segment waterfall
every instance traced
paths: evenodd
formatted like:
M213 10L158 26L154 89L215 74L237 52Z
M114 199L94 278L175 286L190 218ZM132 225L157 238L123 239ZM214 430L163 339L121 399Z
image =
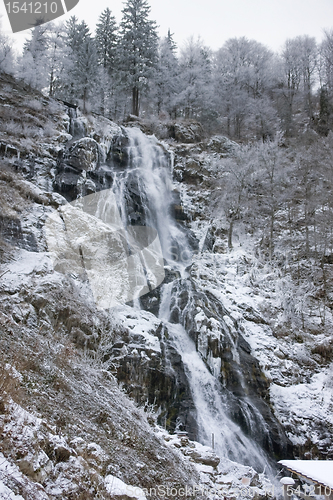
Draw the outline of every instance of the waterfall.
M188 245L185 232L179 228L171 214L172 196L172 163L170 159L171 155L161 145L154 136L149 138L136 128L130 128L126 130L129 139L128 156L128 166L125 174L115 180L114 192L121 211L124 225L143 222L150 227L154 227L158 233L164 258L169 265L176 267L179 271L183 271L191 260L191 251ZM137 195L140 201L140 209L143 213L140 218L140 214L129 213L124 205L129 196Z
M163 290L159 316L164 323L183 362L190 387L196 410L198 430L198 438L201 443L210 446L212 433L214 435L216 452L222 458L227 458L245 465L249 465L261 472L270 469L268 462L261 448L244 434L240 427L231 420L227 414L228 400L223 394L221 386L217 379L208 369L196 347L193 341L189 336L182 324L170 322L173 282L163 285Z
M270 467L263 451L257 444L244 434L240 427L231 420L227 411L228 401L217 378L209 371L194 343L186 331L180 314L178 323L170 321L173 303L177 303L178 296L187 288L187 275L186 271L191 255L191 249L187 240L185 231L177 226L170 209L172 202L172 181L169 157L155 138L148 138L137 129L128 129L129 145L129 163L125 175L116 180L114 191L122 216L124 225L130 223L125 205L128 188L132 189L134 184L142 204L146 224L155 228L159 236L164 257L168 265L179 271L181 276L179 288L173 282L162 285L159 316L167 330L174 346L182 359L197 414L198 438L203 444L210 445L212 433L215 437L217 455L257 468L260 472ZM255 424L251 412L247 411L248 425ZM244 404L245 410L249 408Z
M196 412L198 432L198 438L203 444L210 445L214 433L217 455L257 468L258 472L270 468L264 452L231 418L231 401L218 378L221 358L214 358L217 362L215 376L208 368L189 333L188 319L196 314L195 302L191 297L190 277L188 271L192 253L185 229L176 222L172 213L173 196L172 189L172 159L166 148L153 137L147 137L138 128L127 128L125 132L127 161L126 165L113 165L112 176L113 182L110 188L76 200L59 208L60 213L50 217L46 227L49 249L55 256L58 268L87 276L98 308L108 308L131 301L136 307L140 307L139 297L157 288L164 280L164 268L169 268L178 280L161 285L159 317L173 346L181 357ZM243 400L239 404L249 429L260 427L260 432L269 433L263 417L254 418L255 410ZM181 304L184 292L188 296L185 306ZM238 354L235 344L230 340L234 353ZM100 165L101 168L111 168L106 165Z

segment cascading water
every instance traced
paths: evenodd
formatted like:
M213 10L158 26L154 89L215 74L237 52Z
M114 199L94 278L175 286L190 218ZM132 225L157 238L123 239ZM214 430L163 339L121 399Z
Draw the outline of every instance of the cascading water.
M262 449L242 432L241 428L229 418L226 409L228 403L222 392L218 380L211 374L197 350L193 341L189 336L181 323L175 324L170 321L173 287L173 283L169 283L163 286L162 298L160 307L159 316L164 323L183 361L190 386L197 414L198 434L199 441L208 446L211 444L211 437L214 433L215 448L218 455L246 465L250 465L260 471L267 470L269 466Z
M129 158L127 170L116 177L113 190L124 224L143 223L156 229L159 236L164 257L168 264L178 271L182 279L178 279L180 286L174 287L172 282L162 286L159 316L182 360L196 409L198 429L198 438L203 444L210 445L212 433L215 437L216 450L219 455L256 468L260 471L270 468L262 449L242 432L241 428L230 419L226 410L228 403L218 380L211 374L183 325L181 320L177 323L170 321L173 303L177 303L178 297L186 287L188 259L191 254L191 249L187 240L185 231L177 225L171 214L172 194L172 184L170 162L167 154L154 138L147 138L139 129L128 129L129 145ZM185 261L178 256L182 254L187 256ZM137 214L135 208L141 210ZM251 414L247 416L251 421Z
M114 183L113 190L125 227L129 224L144 224L157 230L165 260L180 270L184 269L179 255L183 249L187 248L186 259L190 260L191 250L189 249L185 233L176 224L171 214L172 196L172 184L169 155L157 141L154 137L148 138L138 129L130 128L125 131L129 139L128 154L128 165L126 170L120 174L117 174Z
M139 297L156 288L164 279L164 267L169 269L169 276L177 279L161 286L159 293L160 305L158 314L165 335L182 360L182 371L186 376L196 414L197 439L208 446L211 442L211 434L215 435L216 450L219 455L256 468L260 471L269 469L268 461L261 447L250 436L265 436L266 442L270 441L269 430L265 421L250 400L232 395L220 384L221 357L213 357L214 370L209 369L207 360L193 340L193 331L197 331L192 321L199 308L194 298L195 286L189 274L192 252L185 229L177 223L172 214L173 195L172 190L172 167L168 151L153 137L147 137L137 128L128 128L121 139L127 143L126 151L122 145L121 154L125 151L126 161L114 162L110 166L101 155L98 169L112 178L112 187L103 184L102 191L78 199L62 208L62 220L50 217L49 232L49 245L56 254L59 247L61 258L67 260L78 275L84 271L88 277L98 307L108 308L131 301L134 307L141 308ZM232 337L226 327L218 333L221 338L225 336L236 366L235 371L239 369L238 386L244 385L241 371L238 352ZM235 422L235 406L240 416L249 432L245 433ZM222 324L223 312L216 311L214 322ZM72 239L64 252L65 239L69 234ZM64 222L67 231L59 238ZM204 302L207 298L207 292L200 291ZM206 311L215 309L210 302Z

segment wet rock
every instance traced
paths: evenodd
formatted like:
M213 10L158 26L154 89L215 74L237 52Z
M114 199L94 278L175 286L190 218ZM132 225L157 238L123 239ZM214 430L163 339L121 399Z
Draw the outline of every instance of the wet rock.
M115 165L116 166L126 168L128 161L128 147L129 141L128 137L124 134L120 134L114 138L110 151L107 158L107 162Z
M64 159L65 163L70 166L79 171L84 170L88 171L95 170L99 163L99 150L98 143L93 139L85 137L74 143L65 154Z

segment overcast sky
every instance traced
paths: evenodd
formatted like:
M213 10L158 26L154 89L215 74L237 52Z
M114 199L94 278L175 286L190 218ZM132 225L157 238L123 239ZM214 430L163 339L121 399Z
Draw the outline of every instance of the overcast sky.
M324 29L333 28L333 0L161 0L147 0L151 7L151 18L157 22L159 32L161 36L166 35L169 27L179 47L190 35L200 35L206 45L214 49L220 48L228 38L244 36L262 43L278 52L286 39L305 34L315 37L319 42L322 38ZM76 15L80 20L84 19L89 25L92 31L101 12L108 6L111 10L119 23L121 19L122 0L80 0L79 4L69 13L60 19L66 20L72 15ZM3 1L0 5L3 27L7 33L11 33ZM11 35L20 47L30 31L26 31L19 34Z

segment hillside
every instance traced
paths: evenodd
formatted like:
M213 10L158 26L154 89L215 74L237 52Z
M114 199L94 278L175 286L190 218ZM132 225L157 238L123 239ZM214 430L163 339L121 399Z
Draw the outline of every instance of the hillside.
M192 123L182 122L162 142L141 132L139 126L149 134L149 124L136 119L126 129L96 114L84 115L21 84L8 75L0 75L0 181L1 377L0 424L1 428L0 493L7 499L145 498L176 498L183 487L196 488L194 498L208 497L202 489L225 491L234 499L242 484L256 489L259 498L264 498L271 485L263 470L273 479L278 458L332 458L332 317L330 306L312 293L312 309L292 310L288 317L289 295L302 295L302 284L311 282L307 272L297 284L291 266L284 274L279 266L258 253L258 232L249 233L247 224L235 224L232 248L228 248L228 219L215 209L217 169L231 158L240 146L222 136L205 139ZM114 307L101 307L96 288L108 292L118 286L117 280L101 284L112 254L96 265L97 288L89 267L73 257L62 243L62 232L73 235L70 251L75 250L77 237L90 249L104 248L104 239L93 238L98 224L82 213L74 222L65 220L68 203L109 190L116 194L120 216L134 227L155 227L163 250L165 278L162 285L150 286L150 292L133 296ZM59 247L55 250L45 229L54 213L62 217L64 225L53 235ZM325 293L330 291L330 260L325 261L327 279ZM306 258L315 276L321 265ZM124 491L125 485L141 488L141 492ZM276 245L284 245L282 228ZM215 438L215 452L210 448L212 432ZM217 186L223 195L223 182ZM149 163L150 171L141 173Z

